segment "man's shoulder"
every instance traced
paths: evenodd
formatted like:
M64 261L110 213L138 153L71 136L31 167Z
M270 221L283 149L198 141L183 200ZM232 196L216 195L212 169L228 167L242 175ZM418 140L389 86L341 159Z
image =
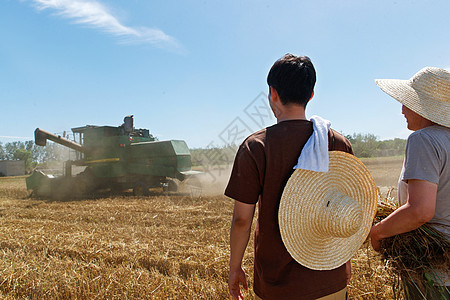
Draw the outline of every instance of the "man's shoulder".
M450 161L450 129L439 125L434 125L416 131L410 134L407 140L406 149L406 153L407 157L413 159L419 157L428 157L432 154L436 154L438 160L446 161Z
M432 126L426 127L411 133L407 140L409 145L417 142L428 141L432 143L439 143L443 142L447 145L450 141L450 128L438 125L434 125Z
M249 135L243 142L243 144L247 143L258 143L263 142L266 138L267 132L267 128L264 128Z
M331 128L330 127L330 132L333 136L334 134L335 139L340 142L348 142L348 139L343 136L342 134Z
M243 142L240 144L239 149L241 151L249 151L251 152L259 150L264 148L266 141L266 139L267 129L265 128L251 134L245 138Z
M352 146L351 145L350 141L346 138L340 133L330 128L329 135L329 150L333 150L342 151L352 154L353 154Z
M439 125L436 124L436 125L426 127L416 131L412 133L411 134L410 136L422 135L429 136L437 135L448 136L450 135L450 128Z

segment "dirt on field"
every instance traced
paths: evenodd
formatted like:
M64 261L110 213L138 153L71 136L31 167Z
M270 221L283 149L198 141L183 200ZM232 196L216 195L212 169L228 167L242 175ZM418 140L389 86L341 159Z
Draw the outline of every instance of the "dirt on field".
M233 203L221 194L230 173L220 169L221 174L213 173L204 178L204 193L200 196L169 194L154 194L148 197L116 196L101 195L93 198L74 201L50 201L46 199L30 199L25 188L24 178L0 178L0 299L229 299L227 284L228 274L229 246L228 239ZM393 299L392 287L396 280L387 274L378 256L366 243L352 260L353 275L349 287L350 299ZM251 240L244 258L244 268L249 276L250 290L253 270L253 238ZM382 166L370 161L367 165L376 181L385 179ZM253 299L252 292L245 292L246 299ZM212 175L217 179L211 182Z
M361 160L367 168L371 174L377 186L379 187L381 195L385 197L387 194L397 200L397 192L398 180L402 169L403 163L403 157L387 157L385 158L371 158L361 159Z

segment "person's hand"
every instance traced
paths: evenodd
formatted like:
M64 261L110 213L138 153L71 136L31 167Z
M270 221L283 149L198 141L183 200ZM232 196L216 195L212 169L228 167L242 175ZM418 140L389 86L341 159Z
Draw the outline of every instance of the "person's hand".
M240 284L243 284L242 285L245 290L248 290L248 287L245 273L242 268L237 269L239 270L234 271L230 270L228 284L230 293L234 299L239 300L244 299L240 289Z
M380 252L381 245L380 240L381 240L377 235L377 230L376 225L372 227L369 236L370 234L371 242L372 246L375 251Z

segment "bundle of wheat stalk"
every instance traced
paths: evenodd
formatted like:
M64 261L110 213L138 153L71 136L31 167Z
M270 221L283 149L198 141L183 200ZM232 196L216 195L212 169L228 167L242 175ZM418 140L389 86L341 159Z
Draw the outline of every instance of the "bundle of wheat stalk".
M394 294L399 296L402 288L405 289L412 288L420 290L421 296L427 295L428 291L433 285L444 286L437 274L436 270L448 272L450 267L450 241L445 238L441 232L426 224L425 224L415 230L388 238L381 240L381 250L382 258L385 262L389 272L401 279L401 286L399 279L394 287ZM398 208L398 204L394 202L390 196L378 202L378 210L375 218L374 223L380 222ZM439 293L446 299L444 295L449 292L443 287ZM405 291L407 295L409 291Z

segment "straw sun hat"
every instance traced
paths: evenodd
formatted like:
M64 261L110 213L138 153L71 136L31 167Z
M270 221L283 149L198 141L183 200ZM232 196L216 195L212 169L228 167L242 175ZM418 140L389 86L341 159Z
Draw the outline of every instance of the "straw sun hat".
M375 79L376 84L385 92L407 107L423 117L436 123L446 127L450 127L450 73L446 70L434 67L426 67L417 72L410 80L384 79Z
M300 169L295 170L286 185L281 199L278 216L281 236L286 249L297 262L306 267L317 270L329 270L339 267L350 259L362 245L370 230L372 222L376 212L378 192L373 179L364 165L355 156L339 151L329 151L329 172L318 172Z

